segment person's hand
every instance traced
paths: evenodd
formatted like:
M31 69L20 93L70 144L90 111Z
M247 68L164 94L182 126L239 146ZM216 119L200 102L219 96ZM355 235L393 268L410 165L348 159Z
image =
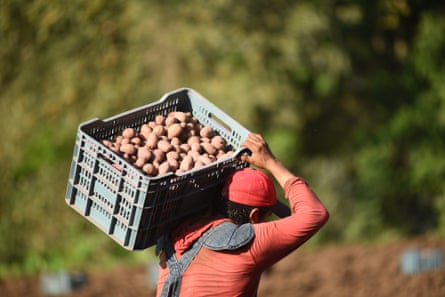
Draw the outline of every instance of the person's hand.
M250 150L251 154L244 154L240 156L241 160L257 167L268 171L272 174L282 187L284 187L286 181L295 176L272 154L272 153L267 143L261 135L255 133L251 133L245 141L241 145L249 150Z
M244 154L240 156L241 160L255 166L263 169L267 169L269 163L275 159L267 143L261 135L255 133L251 133L245 141L241 145L245 147L250 150L251 154Z

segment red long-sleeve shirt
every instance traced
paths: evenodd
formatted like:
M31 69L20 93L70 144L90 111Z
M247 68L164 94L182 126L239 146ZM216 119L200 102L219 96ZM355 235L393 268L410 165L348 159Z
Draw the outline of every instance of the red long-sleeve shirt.
M221 297L248 296L257 296L257 291L260 279L261 273L300 246L318 231L328 219L329 215L327 210L315 194L301 178L296 177L288 180L284 186L285 196L289 201L292 212L292 216L269 222L253 224L255 236L250 245L235 251L215 251L202 247L198 254L188 268L183 274L180 292L181 297L217 296ZM181 253L177 250L183 250L194 242L199 235L191 234L181 234L181 241L176 242L176 247L182 245L182 249L176 248L176 255L179 260ZM157 291L158 297L168 274L168 269L165 262L161 259ZM208 224L196 232L200 234L208 228ZM221 220L209 223L211 225L219 224Z

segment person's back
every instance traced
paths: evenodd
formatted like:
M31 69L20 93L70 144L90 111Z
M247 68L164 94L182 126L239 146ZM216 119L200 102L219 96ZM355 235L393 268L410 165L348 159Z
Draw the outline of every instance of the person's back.
M282 166L271 154L268 149L262 152L267 146L258 135L249 136L245 144L252 152L249 162L272 173L283 188L285 195L289 202L292 212L291 216L268 222L263 222L265 218L255 211L260 205L255 205L255 199L269 199L271 188L270 181L266 180L263 173L258 170L247 168L235 174L228 186L227 199L236 202L254 206L250 214L249 223L241 225L233 223L230 219L217 219L205 221L187 221L172 233L170 237L176 258L180 261L183 256L201 237L202 247L198 248L196 255L182 274L179 291L181 296L256 296L261 275L264 271L296 249L318 231L328 219L328 212L321 202L302 179L295 176ZM166 263L165 252L161 258L157 295L160 296L169 274L169 268ZM267 161L262 163L255 158L261 158ZM265 182L258 181L258 177L265 180ZM276 195L273 188L272 196ZM270 200L275 204L274 197Z

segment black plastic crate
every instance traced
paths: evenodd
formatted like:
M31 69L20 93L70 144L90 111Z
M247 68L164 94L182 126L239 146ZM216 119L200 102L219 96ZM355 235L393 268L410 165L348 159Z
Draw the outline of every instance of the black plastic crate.
M179 223L181 219L188 215L197 213L207 206L211 198L218 195L227 177L235 170L249 166L235 158L244 150L240 145L247 137L249 131L192 89L184 88L166 94L158 101L117 115L104 120L94 119L79 126L76 138L65 200L75 210L107 234L123 247L130 250L138 250L147 248L155 244L158 237ZM235 151L234 155L181 174L170 173L162 176L150 177L102 144L103 139L112 139L121 133L127 127L138 129L159 114L166 116L171 111L191 112L204 126L210 126L225 139L228 145Z

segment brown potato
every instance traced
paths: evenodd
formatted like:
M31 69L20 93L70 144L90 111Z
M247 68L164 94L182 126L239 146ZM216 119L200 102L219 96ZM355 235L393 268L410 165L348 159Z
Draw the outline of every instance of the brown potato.
M129 144L130 143L130 139L126 138L122 138L120 142L121 145Z
M146 141L151 133L152 133L152 128L151 128L146 124L144 124L141 128L141 130L139 134L142 139Z
M194 168L197 169L195 168L199 168L205 165L202 161L196 161L194 164Z
M225 146L225 141L223 137L219 135L217 135L212 138L210 143L218 150L223 150Z
M153 133L154 133L159 136L163 136L166 135L166 128L162 125L158 125L153 128Z
M171 172L171 167L169 162L167 161L164 162L159 165L158 172L158 174L161 175L165 174L169 172Z
M166 127L170 127L171 125L179 122L174 116L169 114L165 120L165 125Z
M140 147L139 146L137 154L139 160L140 159L144 160L144 162L146 162L152 159L153 155L152 151L145 147Z
M139 158L133 163L134 166L138 168L142 168L146 163L145 159Z
M158 141L157 146L160 149L165 153L166 153L172 150L173 148L173 146L166 140L162 140L162 139Z
M181 135L183 131L183 127L181 127L181 124L177 123L175 123L168 127L167 134L168 138L171 139L176 137L176 138L180 136Z
M162 115L157 115L154 120L157 125L165 125L165 117Z
M170 167L170 171L175 171L179 168L179 164L178 160L177 160L173 158L167 158L167 162L169 163Z
M142 171L148 175L152 176L156 176L158 174L158 170L157 169L154 165L150 163L147 163L142 167Z
M153 163L157 163L159 164L165 160L165 153L160 149L155 149L152 151L153 155Z
M191 145L194 143L198 143L199 145L200 141L200 137L198 136L190 136L187 141L188 144Z
M159 138L157 134L152 132L152 133L149 134L147 140L146 138L145 147L147 147L149 149L155 149L157 146L158 138Z
M122 144L120 147L120 152L124 153L125 154L131 155L136 153L136 149L134 145L130 143L125 143L127 144Z
M169 114L176 118L179 122L188 122L191 117L191 113L188 113L180 111L174 111L176 112L172 112Z
M122 132L122 136L125 138L131 139L132 138L136 135L136 133L135 129L131 128L125 128Z
M180 145L180 148L181 152L187 153L187 152L191 150L191 146L187 143L184 143Z
M204 142L200 144L202 145L201 146L204 150L206 152L210 155L214 155L217 151L217 150L213 145L209 143Z
M208 155L204 154L202 155L200 155L198 159L198 162L202 162L204 165L208 165L208 164L212 163L212 161L209 157Z
M201 147L200 143L191 143L191 150L194 151L199 152L197 153L201 152L202 147Z
M177 137L173 137L170 141L170 143L174 146L180 146L181 144L181 140Z
M150 121L149 120L148 125L151 129L155 129L153 128L157 126L157 125L155 121Z
M216 154L215 155L217 159L218 160L223 158L225 154L224 150L218 150Z
M115 143L119 143L119 145L122 141L123 137L122 135L118 135L115 140Z
M166 153L166 158L168 159L172 159L179 160L179 153L175 151L170 151Z
M200 131L200 136L204 138L212 138L214 136L214 132L212 128L209 126L204 126Z
M109 140L105 139L103 140L102 141L102 145L103 143L106 147L111 148L112 144L113 143Z
M191 170L192 169L194 164L193 159L191 156L185 156L182 160L179 168L185 171Z
M142 139L138 136L136 136L132 138L131 137L130 142L133 144L137 147L139 147L142 143Z
M190 150L188 153L188 155L192 157L192 158L195 163L198 159L200 155L200 153L196 151Z

